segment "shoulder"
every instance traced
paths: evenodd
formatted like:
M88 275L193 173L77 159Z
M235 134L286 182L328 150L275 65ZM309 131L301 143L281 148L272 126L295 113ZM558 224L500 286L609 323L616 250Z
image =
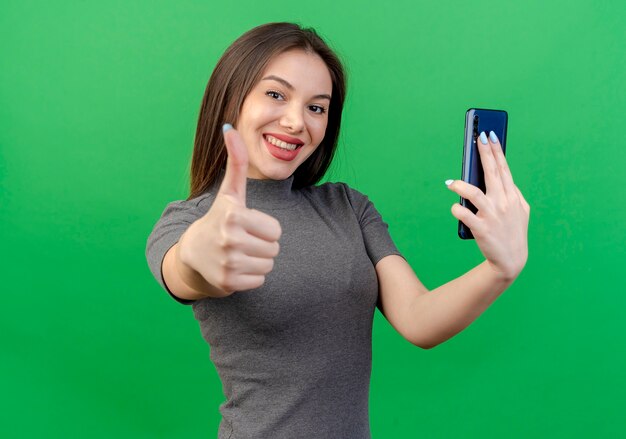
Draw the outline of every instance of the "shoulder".
M192 216L200 216L207 212L215 199L215 195L211 192L206 192L194 198L183 200L175 200L168 203L163 212L161 218L185 216L185 217Z

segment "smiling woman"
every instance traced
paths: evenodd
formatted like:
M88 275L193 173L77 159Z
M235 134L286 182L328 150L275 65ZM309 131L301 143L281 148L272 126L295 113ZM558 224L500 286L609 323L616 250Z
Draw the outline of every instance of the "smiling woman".
M169 203L147 240L146 256L152 273L165 290L178 302L191 305L223 385L226 400L221 406L220 438L370 438L368 411L373 316L377 307L402 336L418 347L429 348L443 342L470 324L513 280L525 264L527 253L526 234L529 208L512 179L497 137L486 140L479 148L488 188L487 195L459 180L449 184L449 188L483 208L475 215L456 204L452 213L476 230L476 241L487 260L479 266L431 292L426 290L395 246L379 213L366 196L342 183L316 185L327 170L336 149L345 92L344 71L337 57L315 32L289 23L272 23L250 30L229 47L218 63L207 86L200 113L193 153L190 198Z

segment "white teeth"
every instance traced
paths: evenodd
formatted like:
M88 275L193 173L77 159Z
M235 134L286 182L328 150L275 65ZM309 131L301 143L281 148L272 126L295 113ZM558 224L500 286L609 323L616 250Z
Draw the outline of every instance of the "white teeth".
M268 142L274 145L283 149L291 150L295 150L298 146L299 145L287 143L272 136L266 134L266 138Z

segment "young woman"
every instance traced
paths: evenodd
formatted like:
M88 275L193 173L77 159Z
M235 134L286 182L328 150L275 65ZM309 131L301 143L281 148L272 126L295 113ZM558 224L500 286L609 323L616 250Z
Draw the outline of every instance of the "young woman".
M191 193L187 200L170 203L147 240L147 260L156 279L177 301L191 305L223 385L226 400L221 406L220 438L369 438L368 399L371 364L371 330L376 306L403 337L426 350L452 337L476 319L516 278L527 260L528 205L514 183L495 134L481 133L480 152L485 172L487 193L461 181L446 181L449 188L478 206L478 215L455 203L451 213L470 227L486 260L464 275L428 292L393 244L384 221L366 196L340 182L316 186L331 162L337 143L345 94L345 74L338 58L314 32L289 23L273 23L254 28L235 41L220 59L207 86L200 113L191 168Z

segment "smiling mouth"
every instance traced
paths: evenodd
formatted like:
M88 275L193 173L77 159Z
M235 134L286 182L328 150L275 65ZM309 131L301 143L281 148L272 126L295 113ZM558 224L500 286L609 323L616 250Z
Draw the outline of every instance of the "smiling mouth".
M268 134L266 134L262 137L269 143L277 147L285 150L292 151L302 146L304 145L301 143L296 144L283 141L275 137Z

